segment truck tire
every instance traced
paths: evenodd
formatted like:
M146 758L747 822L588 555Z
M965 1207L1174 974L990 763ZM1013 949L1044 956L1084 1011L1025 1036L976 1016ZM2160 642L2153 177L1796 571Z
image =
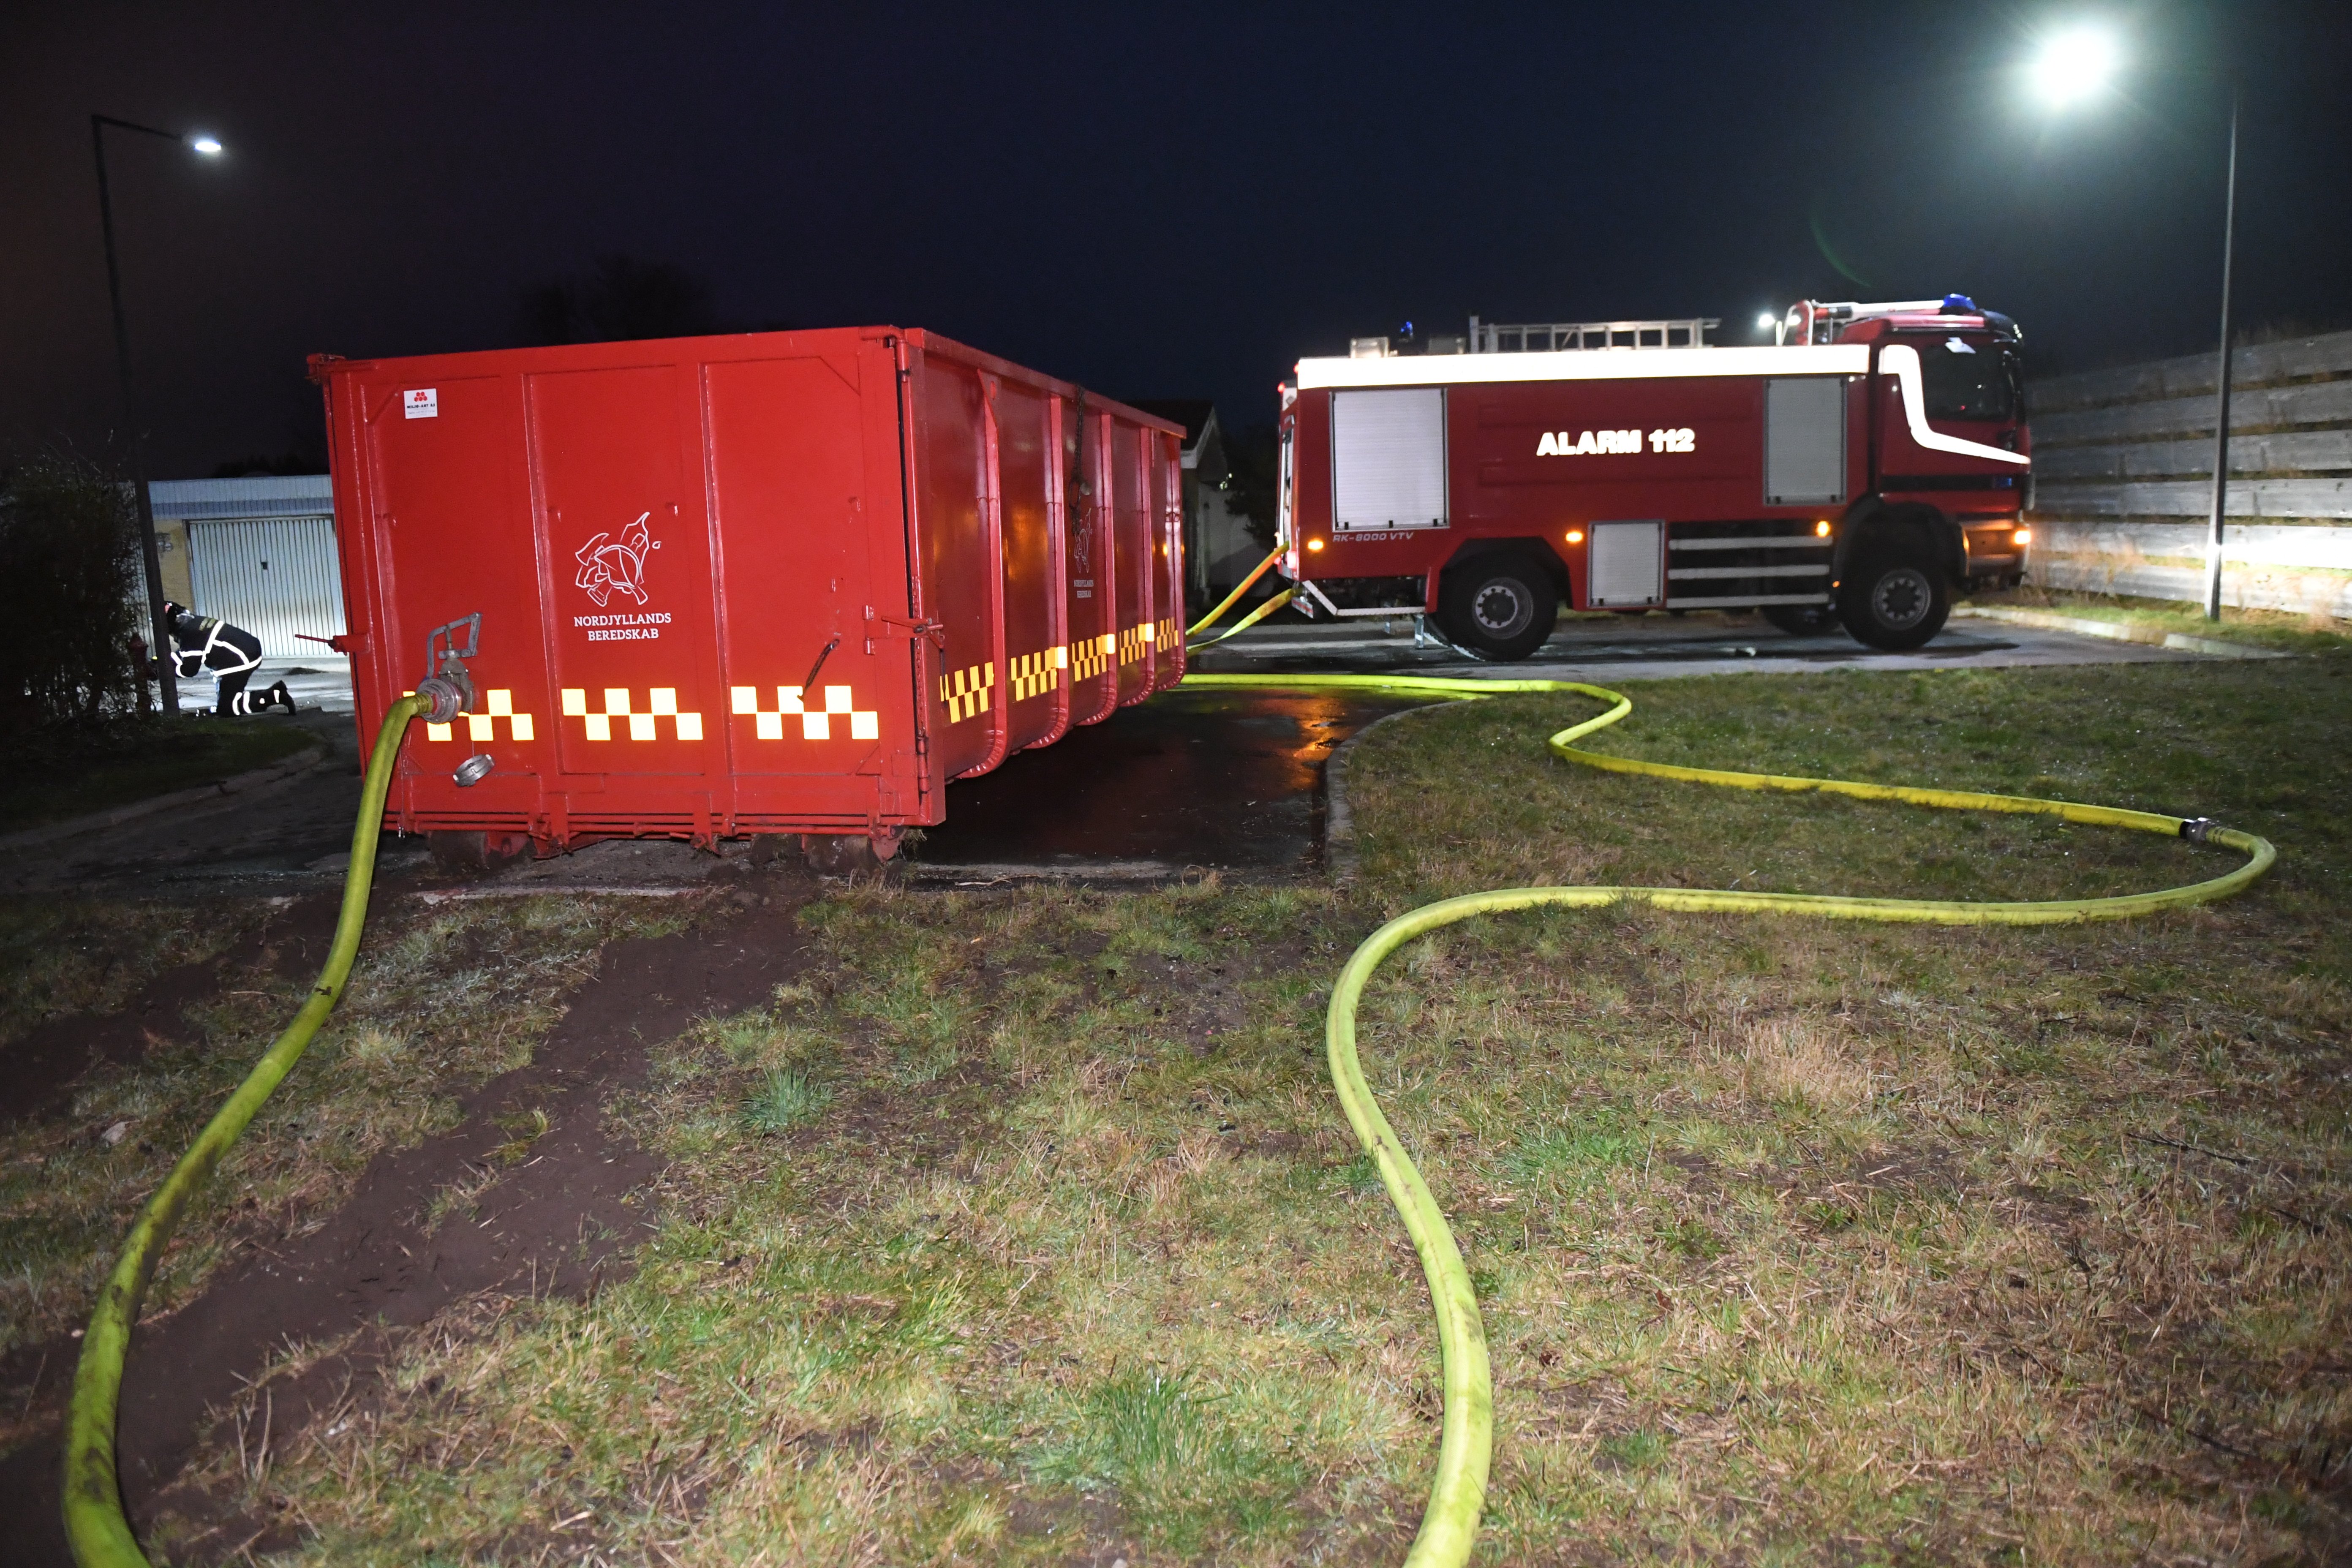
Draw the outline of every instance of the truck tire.
M1804 637L1826 635L1840 625L1837 613L1832 605L1780 605L1759 606L1759 612L1769 624L1788 635Z
M1526 658L1547 641L1557 625L1559 595L1549 574L1522 554L1512 551L1476 556L1448 570L1442 584L1438 617L1441 628L1454 645L1489 661L1515 661Z
M1863 644L1885 651L1909 651L1926 644L1943 628L1950 609L1949 591L1942 572L1925 547L1899 538L1865 545L1846 570L1838 591L1837 613L1850 633Z

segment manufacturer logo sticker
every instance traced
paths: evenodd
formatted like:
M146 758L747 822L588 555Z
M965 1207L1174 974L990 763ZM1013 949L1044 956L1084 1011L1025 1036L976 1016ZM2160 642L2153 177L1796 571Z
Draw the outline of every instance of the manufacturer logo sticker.
M414 388L404 391L403 405L404 417L411 419L437 417L437 388Z

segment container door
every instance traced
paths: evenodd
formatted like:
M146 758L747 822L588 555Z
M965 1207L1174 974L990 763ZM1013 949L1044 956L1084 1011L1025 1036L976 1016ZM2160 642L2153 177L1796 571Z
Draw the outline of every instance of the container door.
M898 547L895 471L878 497L869 487L862 430L864 366L855 347L784 358L718 362L702 366L703 404L709 426L709 482L717 550L724 704L713 703L737 782L736 818L761 826L814 817L866 818L873 808L886 754L912 746L906 678L910 647L905 637L874 637L865 619L865 606L887 602L876 594L870 516L879 505L890 545Z
M1049 737L1056 729L1069 672L1063 597L1062 562L1049 494L1053 454L1049 450L1053 413L1047 393L1007 380L1000 384L994 400L1002 521L1007 677L1005 698L1012 749L1026 746Z
M925 355L913 383L919 463L918 534L927 612L945 627L931 692L933 744L940 770L950 779L987 763L1002 717L1003 693L997 689L995 650L1001 633L993 613L1002 567L989 548L983 515L988 482L983 390L976 371L935 355Z
M1160 684L1165 688L1180 682L1185 671L1184 634L1186 624L1183 590L1188 566L1184 552L1181 461L1174 438L1161 434L1150 437L1160 455L1162 512L1160 586L1162 595L1160 625Z
M711 558L698 486L689 481L681 458L681 391L690 395L690 382L680 366L659 365L532 374L525 384L541 531L546 542L560 755L569 774L694 776L721 769L726 698L716 669ZM675 826L680 796L667 784L650 816L619 798L605 803L644 826Z
M1153 608L1153 571L1157 510L1149 494L1150 476L1144 448L1145 432L1136 426L1113 424L1110 447L1112 510L1118 610L1116 654L1118 700L1122 705L1139 701L1153 690L1150 637Z
M1069 487L1066 558L1070 592L1068 622L1072 647L1073 722L1083 724L1100 721L1118 707L1118 580L1115 565L1110 447L1111 416L1085 411L1069 421L1067 458L1074 479Z
M541 801L536 775L554 772L552 690L547 677L539 565L528 521L527 489L517 461L522 417L514 381L477 375L417 384L352 382L351 390L365 404L380 623L366 628L393 694L410 689L426 672L427 639L434 628L480 614L478 656L469 664L484 712L454 724L424 726L401 753L401 773L446 774L469 755L489 753L497 772L467 792L466 807L483 813L535 811Z

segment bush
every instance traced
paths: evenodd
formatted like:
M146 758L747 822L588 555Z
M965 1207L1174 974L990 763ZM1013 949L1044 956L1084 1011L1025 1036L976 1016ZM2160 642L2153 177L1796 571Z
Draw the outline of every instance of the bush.
M75 455L52 453L32 458L0 479L0 729L18 731L45 723L85 721L142 707L142 690L129 643L139 627L141 564L130 485L104 466Z

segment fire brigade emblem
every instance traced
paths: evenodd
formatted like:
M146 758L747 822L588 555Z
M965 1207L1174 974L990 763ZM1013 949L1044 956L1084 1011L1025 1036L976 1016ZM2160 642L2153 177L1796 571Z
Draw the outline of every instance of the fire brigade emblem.
M645 570L650 552L660 546L651 540L646 525L650 513L644 513L625 530L617 542L607 531L600 531L585 542L574 555L580 568L574 584L587 593L599 609L606 605L614 593L625 595L642 607L648 602L644 584Z

